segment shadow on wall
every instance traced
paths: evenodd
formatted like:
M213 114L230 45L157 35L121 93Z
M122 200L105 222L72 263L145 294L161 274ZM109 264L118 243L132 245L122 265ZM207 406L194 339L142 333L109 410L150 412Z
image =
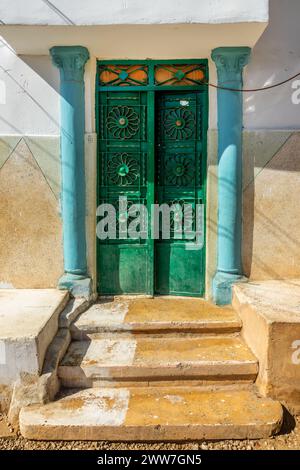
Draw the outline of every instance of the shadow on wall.
M36 161L42 168L45 177L52 188L56 187L56 193L59 193L60 169L60 158L58 152L51 152L48 145L43 145L42 140L37 140L38 136L43 137L48 136L59 137L60 132L59 113L59 75L47 57L36 57L26 58L20 58L4 39L0 37L0 82L2 91L0 105L0 135L5 141L7 136L27 136L28 145L33 144L37 153L43 155L44 162ZM4 149L6 155L0 155L0 170L9 157L13 148Z
M300 222L299 199L300 177L300 132L280 134L281 139L287 138L266 164L259 167L254 165L254 154L251 159L253 175L252 180L244 187L243 198L243 265L245 275L255 280L300 278ZM273 139L278 140L278 133L270 131L261 131L260 138L269 141ZM254 140L258 138L257 133L251 133L248 137ZM263 152L260 157L266 157Z
M245 94L244 103L244 125L247 130L244 136L243 253L244 275L256 280L300 277L300 213L299 208L300 166L300 134L288 131L300 129L300 104L293 104L292 97L295 90L292 82L268 91ZM280 0L270 0L270 20L269 25L254 48L251 61L246 70L244 87L249 88L264 87L281 81L300 72L300 51L299 30L300 4L299 0L291 0L287 3ZM249 129L265 129L265 131L250 132Z
M45 57L33 58L35 57L27 58L30 66L20 57L15 52L6 42L3 38L0 37L0 79L5 89L6 101L1 105L0 112L2 120L0 124L0 135L7 135L15 134L24 135L59 135L60 131L59 114L59 96L58 92L59 82L59 76L50 62L50 58Z
M300 4L299 0L291 0L287 2L280 0L270 0L270 23L253 50L250 64L246 67L245 82L245 88L255 88L267 86L281 81L300 72L300 41L299 30ZM300 129L300 105L292 104L292 95L294 91L291 82L283 86L268 91L245 95L244 106L245 113L244 118L244 126L249 129Z
M277 279L300 278L300 222L299 199L300 177L300 132L262 130L258 131L243 130L243 167L244 171L243 192L243 268L244 274L252 280ZM209 160L208 195L207 199L209 204L207 221L208 227L208 277L213 277L216 269L217 219L217 202L216 197L218 181L216 162L215 158L217 151L217 131L210 131ZM227 232L222 234L230 236Z
M14 136L24 137L34 157L38 155L37 162L44 176L52 189L55 188L56 196L60 191L60 184L61 162L59 152L51 150L49 143L51 137L58 139L61 132L67 133L60 126L59 108L61 98L59 94L60 82L58 69L52 65L50 57L46 56L18 56L6 41L0 37L0 138L7 140L7 136ZM8 158L13 148L4 151L7 155L1 155L1 145L0 147L0 170Z
M36 67L38 63L41 70L35 71L19 57L5 41L0 38L0 82L1 86L0 117L0 208L1 215L0 226L0 252L1 266L0 287L31 288L48 288L57 286L57 282L63 271L62 252L62 231L59 210L61 167L59 144L59 95L57 91L59 83L56 70L51 75L49 58L30 58Z
M244 136L243 167L244 172L243 217L243 264L244 274L252 279L276 279L300 277L300 219L299 202L300 174L300 138L290 130L300 130L300 105L293 104L292 96L295 91L291 82L274 90L244 94ZM245 88L258 88L274 84L300 72L300 37L299 32L300 0L292 0L286 2L279 0L270 0L270 23L253 50L250 64L246 67L244 84ZM207 240L213 261L216 257L215 249L217 226L217 210L213 194L217 187L217 171L213 168L210 172L210 198L213 202L208 213L209 236ZM208 275L213 276L215 263L211 262L212 267ZM217 152L213 146L212 153Z

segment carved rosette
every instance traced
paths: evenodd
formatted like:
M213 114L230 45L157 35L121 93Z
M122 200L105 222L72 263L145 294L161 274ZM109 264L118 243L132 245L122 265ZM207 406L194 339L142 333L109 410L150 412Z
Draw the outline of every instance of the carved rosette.
M166 183L169 185L182 187L183 186L187 186L193 182L194 176L194 168L193 161L190 157L183 155L176 155L170 157L166 160L165 167L165 175Z
M168 138L173 140L184 140L188 139L193 135L195 123L195 117L193 112L189 110L182 108L176 108L178 109L173 109L166 114L164 122L164 126L165 132Z
M134 110L133 108L126 106L115 106L109 113L107 119L107 127L109 131L114 137L118 139L123 140L129 139L136 135L139 129L140 121L138 114Z
M126 153L120 153L115 155L114 155L108 163L108 167L107 171L108 177L110 183L119 186L125 186L132 185L136 181L139 176L139 162L133 157Z

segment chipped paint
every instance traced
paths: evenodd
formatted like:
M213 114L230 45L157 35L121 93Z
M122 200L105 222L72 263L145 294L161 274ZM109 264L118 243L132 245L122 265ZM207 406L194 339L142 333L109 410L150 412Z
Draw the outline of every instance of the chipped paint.
M223 379L251 381L255 379L257 372L257 360L240 337L219 335L211 336L200 336L195 334L181 335L151 335L117 334L111 335L99 334L88 341L73 341L67 353L59 367L58 374L64 385L68 387L90 386L95 382L107 379L148 380L168 378L173 380L193 377L198 379L223 377Z
M169 401L173 404L180 403L184 402L184 398L182 396L176 395L165 395L164 398Z
M31 439L94 440L138 441L143 440L184 440L210 438L218 439L225 438L257 438L266 437L279 430L282 422L282 409L279 403L256 395L253 391L232 390L228 391L204 391L196 387L184 388L149 388L95 389L84 390L55 402L42 406L33 406L22 409L20 416L20 428L23 436ZM74 410L73 405L68 406L68 401L82 400L82 406Z
M12 283L7 282L3 281L4 282L0 282L0 289L13 289L14 287Z
M121 301L119 299L113 300L100 301L91 307L79 317L71 328L74 338L80 339L86 335L106 331L133 331L164 330L162 329L185 331L194 330L212 332L214 331L235 332L239 331L241 326L239 318L232 308L220 308L202 299L180 298L167 298L160 297L152 299L139 299L135 298Z

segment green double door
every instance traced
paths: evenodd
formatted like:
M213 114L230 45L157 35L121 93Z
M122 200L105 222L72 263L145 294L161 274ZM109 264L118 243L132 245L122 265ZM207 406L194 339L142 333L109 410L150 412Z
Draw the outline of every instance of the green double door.
M97 240L98 292L103 295L128 294L203 296L205 283L204 274L205 259L204 230L204 215L206 168L206 119L205 94L197 91L132 91L120 88L116 91L99 92L98 123L98 204L111 204L116 213L116 237ZM181 219L175 211L171 210L169 220L170 236L165 236L157 207L162 204L184 210ZM178 234L178 227L187 212L188 233ZM143 234L134 236L123 230L131 225ZM196 226L196 213L201 213L201 224ZM139 205L143 205L147 210L135 212Z

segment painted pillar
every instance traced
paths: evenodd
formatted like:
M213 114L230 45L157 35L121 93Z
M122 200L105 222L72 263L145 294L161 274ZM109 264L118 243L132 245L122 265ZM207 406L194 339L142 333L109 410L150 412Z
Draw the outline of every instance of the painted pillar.
M81 46L55 46L50 49L53 63L60 69L61 121L61 149L62 171L62 197L63 233L64 259L64 267L65 273L59 281L59 288L68 289L75 295L85 295L90 288L90 280L87 275L86 246L85 219L85 174L84 151L85 115L84 88L84 68L89 56L88 50Z
M241 241L242 231L242 135L243 113L243 95L239 92L218 89L218 251L217 272L213 280L213 297L215 302L220 305L230 304L232 299L232 284L242 279ZM212 58L217 68L219 86L237 89L241 89L243 85L242 75L244 66L248 63L250 57L251 49L247 47L220 47L212 51Z

